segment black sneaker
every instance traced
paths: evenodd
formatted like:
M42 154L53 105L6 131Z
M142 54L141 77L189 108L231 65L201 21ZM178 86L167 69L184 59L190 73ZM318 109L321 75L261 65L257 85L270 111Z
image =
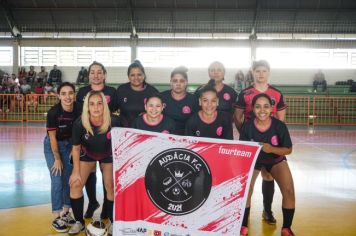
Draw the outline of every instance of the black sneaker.
M102 220L105 219L109 218L108 213L107 215L106 209L103 209L100 215L100 217Z
M55 231L61 233L67 232L68 230L66 223L59 217L58 217L52 222L52 226Z
M98 203L94 204L90 204L89 202L88 207L84 215L84 218L92 218L95 211L96 210L100 207L100 204Z
M267 223L272 225L276 224L276 219L275 219L272 211L270 212L263 211L262 217L266 222Z

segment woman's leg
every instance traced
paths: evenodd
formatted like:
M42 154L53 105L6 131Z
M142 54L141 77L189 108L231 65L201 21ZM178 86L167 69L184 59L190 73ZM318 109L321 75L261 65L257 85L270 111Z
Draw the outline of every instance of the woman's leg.
M271 172L272 176L274 177L281 191L283 199L282 202L283 220L283 228L290 228L292 224L295 208L295 196L293 179L287 161L282 161L272 167Z
M248 196L245 208L245 212L243 217L242 226L247 227L248 225L249 214L250 212L251 200L255 183L258 176L260 172L259 170L254 170L253 172L253 176L252 176L250 185L249 189Z
M113 170L113 164L111 163L102 163L101 165L103 177L104 185L107 193L106 212L108 215L111 222L113 222L113 209L114 193L114 189Z

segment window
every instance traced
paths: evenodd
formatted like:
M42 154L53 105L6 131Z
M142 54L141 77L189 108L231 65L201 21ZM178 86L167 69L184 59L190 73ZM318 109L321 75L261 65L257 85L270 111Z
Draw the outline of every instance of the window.
M12 47L0 47L0 66L12 66L13 62L13 51Z
M257 60L263 59L267 60L273 68L313 68L317 69L324 68L332 69L345 68L356 68L356 64L355 59L356 49L321 49L299 48L257 48L256 54Z
M129 47L22 47L22 65L27 66L33 65L34 66L51 66L55 64L59 66L87 66L93 62L93 61L97 61L104 64L106 66L126 66L130 63L131 59L131 51Z
M206 68L211 62L215 61L219 61L223 63L225 67L236 68L248 68L250 65L250 48L223 48L219 47L203 48L184 48L162 47L139 47L138 50L138 57L144 66L151 67L175 67L183 65L190 68Z

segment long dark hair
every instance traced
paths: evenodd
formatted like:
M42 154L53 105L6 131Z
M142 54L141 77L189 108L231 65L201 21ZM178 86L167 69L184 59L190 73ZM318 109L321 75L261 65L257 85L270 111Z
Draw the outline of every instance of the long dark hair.
M143 85L143 87L145 87L147 83L146 82L146 75L145 70L143 66L139 60L134 60L134 62L129 65L127 72L127 76L129 76L132 69L137 68L141 70L144 76Z

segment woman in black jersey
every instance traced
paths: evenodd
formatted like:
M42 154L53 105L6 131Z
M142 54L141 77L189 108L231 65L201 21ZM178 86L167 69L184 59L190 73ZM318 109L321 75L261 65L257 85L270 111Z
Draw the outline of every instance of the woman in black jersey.
M295 197L293 180L285 155L292 153L292 142L286 125L281 121L271 115L272 107L272 99L266 94L262 93L255 96L252 101L253 111L256 117L243 125L240 135L240 140L260 142L263 146L256 163L252 178L240 235L244 236L248 234L247 224L250 210L251 198L255 182L262 167L264 167L271 174L278 184L282 194L283 200L282 199L283 224L281 234L283 236L294 236L291 227L295 209Z
M171 86L171 90L168 90L161 93L165 107L163 113L174 120L176 124L176 131L178 135L183 135L185 130L185 124L191 115L195 113L199 110L198 102L197 97L187 92L188 79L187 72L187 68L183 67L176 67L171 73L171 77L170 82Z
M158 92L158 90L152 86L146 83L146 76L144 68L141 63L136 59L128 68L127 74L128 76L129 82L119 86L116 92L117 105L120 110L120 118L121 122L124 127L131 127L133 122L141 113L145 111L144 107L145 99L149 96L153 94Z
M199 100L199 105L201 106L201 110L197 113L191 116L187 122L186 127L186 135L190 136L205 137L225 139L233 140L233 134L231 116L226 113L222 111L217 110L219 102L218 94L214 87L209 84L201 88Z
M145 109L146 112L139 116L133 123L132 127L138 129L150 131L154 132L158 132L172 134L176 133L175 130L175 123L172 119L167 116L162 114L162 112L164 109L162 98L159 94L154 94L146 98Z
M237 92L231 87L223 83L223 82L225 78L225 69L224 65L220 62L219 61L215 61L210 64L208 68L209 78L215 82L214 87L216 90L218 95L219 101L218 111L223 111L228 113L233 114L234 110L234 105L236 101L237 97ZM199 87L195 93L197 97L199 97L200 89Z
M107 192L107 207L106 211L109 215L110 222L113 222L113 202L114 198L113 169L113 163L111 145L111 127L118 127L120 124L118 118L111 116L109 108L103 93L99 91L90 91L84 101L82 116L76 120L73 127L73 135L72 133L73 145L72 153L73 159L73 172L69 179L70 189L70 194L73 212L76 222L69 231L69 234L77 234L85 228L83 216L83 210L84 200L82 190L89 175L96 166L97 160L101 167L105 188ZM112 232L112 223L109 227L109 233ZM82 150L83 155L80 154Z
M81 115L75 100L75 88L73 84L66 82L58 87L57 91L60 102L52 107L47 114L47 135L44 140L44 152L51 179L51 198L53 219L52 226L57 232L67 232L68 230L67 225L75 223L69 212L71 205L69 191L69 184L68 184L72 169L69 158L72 147L71 141L72 127L75 120Z

